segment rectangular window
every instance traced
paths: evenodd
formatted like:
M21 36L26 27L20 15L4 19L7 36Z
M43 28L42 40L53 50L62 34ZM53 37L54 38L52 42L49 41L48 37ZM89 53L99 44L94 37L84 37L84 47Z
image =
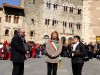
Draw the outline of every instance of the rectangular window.
M19 21L19 17L16 18L16 23L18 24Z
M73 13L73 7L70 7L70 12Z
M45 25L47 25L47 19L45 19Z
M35 31L34 30L29 32L31 33L30 34L29 33L30 37L34 37L35 35Z
M17 23L17 25L19 21L19 17L18 16L14 16L14 23Z
M33 4L35 4L35 0L33 0Z
M8 15L6 15L5 21L8 22Z
M0 18L0 24L1 22L1 16Z
M52 26L55 26L53 25L58 24L58 21L56 20L52 20Z
M30 31L30 37L33 37L33 31Z
M66 27L67 27L67 24L64 20L63 22L63 26Z
M11 16L8 17L8 21L10 24L11 20Z
M72 22L69 22L69 28L72 28L73 25Z
M81 14L81 9L78 9L78 14Z
M77 29L81 29L81 24L78 23L76 26L77 26Z
M65 27L67 27L67 23L65 21Z
M45 19L45 25L49 25L50 21L50 19Z
M50 9L51 7L51 3L47 3L47 8Z
M31 19L31 20L34 25L34 19Z
M11 21L11 16L7 15L6 16L5 21L10 23Z
M64 11L66 11L67 13L68 6L64 6Z
M71 23L69 21L69 29L71 27Z
M54 26L55 22L55 20L52 21L52 26Z
M57 10L58 5L56 3L55 5L54 3L53 8Z

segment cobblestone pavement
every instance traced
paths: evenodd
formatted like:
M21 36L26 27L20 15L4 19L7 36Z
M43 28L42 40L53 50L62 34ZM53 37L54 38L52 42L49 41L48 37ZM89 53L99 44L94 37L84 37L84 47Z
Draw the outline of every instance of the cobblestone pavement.
M45 61L45 57L43 56L42 58L34 59L31 58L26 61L25 62L25 71L24 75L46 75L46 67L47 69ZM100 75L100 60L94 59L93 59L89 61L84 64L83 70L82 74L83 72L83 75ZM62 64L58 69L58 75L72 75L71 66L70 59L68 58L63 58L62 63ZM8 60L0 60L0 75L11 75L12 69L12 62Z

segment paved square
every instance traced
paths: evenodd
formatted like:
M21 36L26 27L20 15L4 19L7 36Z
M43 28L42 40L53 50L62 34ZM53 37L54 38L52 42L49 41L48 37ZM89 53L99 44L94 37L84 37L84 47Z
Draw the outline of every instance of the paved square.
M44 55L42 58L34 59L31 58L26 61L25 62L25 71L24 75L46 75L47 72L46 71L47 65L46 67L45 59ZM82 71L83 75L100 75L100 60L94 59L90 60L90 61L85 63L83 69L83 73ZM72 75L71 65L70 60L69 58L63 58L61 67L58 68L58 75ZM11 75L12 71L12 62L8 60L0 60L0 75Z

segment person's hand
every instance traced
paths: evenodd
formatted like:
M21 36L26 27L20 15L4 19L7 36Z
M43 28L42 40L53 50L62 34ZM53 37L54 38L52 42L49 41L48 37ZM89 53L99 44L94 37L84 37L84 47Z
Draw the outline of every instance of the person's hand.
M51 58L52 56L52 58L56 56L52 55Z
M75 51L74 53L75 55L79 55L81 53L79 51Z
M29 51L26 52L29 53Z

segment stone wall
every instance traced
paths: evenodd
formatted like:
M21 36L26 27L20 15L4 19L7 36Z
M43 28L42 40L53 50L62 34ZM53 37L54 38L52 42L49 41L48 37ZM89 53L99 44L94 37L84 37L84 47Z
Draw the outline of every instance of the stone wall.
M100 28L99 30L100 26L99 23L100 25L100 0L84 0L83 7L83 25L82 36L85 42L87 42L87 43L91 42L95 43L96 41L96 36L100 36L100 31L99 33Z
M22 2L22 7L24 4L25 11L25 15L24 24L26 32L26 39L29 40L35 40L33 41L41 43L45 42L43 40L44 35L49 35L50 37L51 32L55 30L59 32L60 34L61 32L60 37L62 36L66 36L67 38L71 36L68 34L72 34L72 28L69 28L69 22L73 22L74 24L73 23L74 29L74 35L81 35L81 29L77 29L76 25L77 23L81 23L81 27L82 25L82 14L80 15L77 14L77 9L81 9L83 8L82 4L83 6L83 2L80 0L35 0L35 3L33 3L33 0L24 0L24 3L23 0L22 1L23 3ZM45 25L45 19L50 19L49 25ZM57 23L53 26L52 27L52 22L53 20L57 20ZM66 13L64 10L64 6L68 6L68 11ZM30 31L34 31L34 36L30 37ZM71 13L69 11L70 9L69 8L71 7L75 8L72 10L75 12ZM64 20L67 24L68 25L64 28L63 26L63 22ZM57 10L56 8L55 10L53 5L55 4L59 5L57 6ZM47 3L51 3L51 4L50 8L47 7ZM64 30L65 34L62 34ZM34 19L34 23L33 21Z

